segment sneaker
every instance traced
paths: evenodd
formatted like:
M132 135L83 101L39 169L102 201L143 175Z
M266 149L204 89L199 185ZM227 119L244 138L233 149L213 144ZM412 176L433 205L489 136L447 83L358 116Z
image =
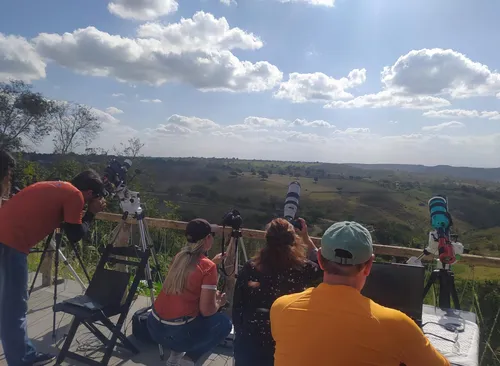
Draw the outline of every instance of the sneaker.
M168 359L166 362L166 366L180 366L180 361L185 354L187 352L181 352L171 351Z
M35 357L32 363L31 362L31 366L41 366L46 365L56 360L56 356L49 354L40 353L36 353Z

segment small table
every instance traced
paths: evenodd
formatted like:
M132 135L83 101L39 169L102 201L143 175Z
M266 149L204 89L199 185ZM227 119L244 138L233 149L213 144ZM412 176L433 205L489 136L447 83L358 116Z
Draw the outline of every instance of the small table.
M434 347L454 365L459 366L477 366L479 363L479 341L480 337L479 328L477 324L477 318L474 313L452 309L443 309L429 305L423 305L422 324L422 330ZM456 329L456 327L464 329L461 331Z

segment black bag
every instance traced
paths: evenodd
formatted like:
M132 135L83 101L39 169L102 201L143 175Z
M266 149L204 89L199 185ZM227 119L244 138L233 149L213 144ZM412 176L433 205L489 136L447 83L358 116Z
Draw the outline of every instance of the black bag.
M136 339L145 343L149 343L153 344L155 343L150 334L147 325L147 320L151 311L152 307L146 307L135 312L132 318L132 333Z

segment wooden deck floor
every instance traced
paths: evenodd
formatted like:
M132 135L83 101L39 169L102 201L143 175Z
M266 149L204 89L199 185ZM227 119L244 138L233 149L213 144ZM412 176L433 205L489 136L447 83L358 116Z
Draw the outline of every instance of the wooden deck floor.
M64 343L64 336L68 331L72 316L56 313L56 342L52 340L53 318L52 306L53 302L53 287L47 288L39 288L38 280L29 301L28 320L28 334L38 351L57 354ZM131 316L135 311L148 305L148 297L139 297L133 304L124 327L125 333L131 341L138 347L141 352L135 356L128 351L116 348L109 365L113 366L152 365L164 365L159 356L158 347L140 342L132 334ZM71 350L83 355L94 358L100 362L102 355L102 345L86 328L81 326L74 341ZM215 351L204 363L203 366L232 366L232 348L220 346ZM69 280L58 286L58 302L81 294L81 288L76 282ZM0 341L0 365L7 366ZM79 362L67 359L64 365L84 365ZM165 349L165 360L169 351Z

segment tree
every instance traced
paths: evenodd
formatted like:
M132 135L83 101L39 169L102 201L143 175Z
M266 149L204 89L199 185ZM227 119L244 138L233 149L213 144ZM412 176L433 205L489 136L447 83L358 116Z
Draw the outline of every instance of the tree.
M54 103L53 107L51 111L55 135L53 139L54 145L54 153L65 155L73 151L78 147L82 145L88 146L102 129L102 123L89 107L83 105L64 102Z
M0 83L0 147L10 150L18 150L26 147L29 142L35 145L39 144L51 131L51 124L50 113L51 103L45 99L42 95L31 91L31 86L21 81L13 81L9 83Z
M139 156L142 149L145 145L139 138L131 138L127 140L127 143L120 143L121 147L121 149L114 148L115 153L119 156L123 156L128 157L135 158Z

